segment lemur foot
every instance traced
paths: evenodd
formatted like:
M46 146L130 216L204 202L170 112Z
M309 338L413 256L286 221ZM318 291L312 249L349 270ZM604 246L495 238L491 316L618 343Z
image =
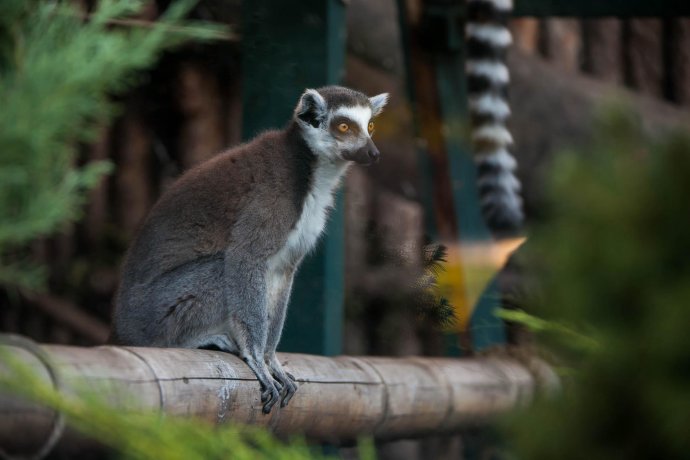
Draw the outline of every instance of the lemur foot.
M261 394L261 400L264 404L262 410L265 415L271 412L272 408L275 404L280 398L280 394L274 385L270 385L270 387L265 389Z
M282 396L280 407L285 407L291 399L294 394L297 390L298 386L295 380L294 376L288 373L284 373L282 377L277 374L273 374L273 382L275 386L279 392Z
M286 381L284 385L284 390L282 393L283 397L281 401L281 407L285 407L293 397L298 388L295 377L291 373L285 372L285 376L287 377Z
M295 377L291 374L285 371L275 355L266 358L267 364L270 368L273 379L282 396L280 407L285 407L290 401L297 390L298 386Z
M287 405L292 398L295 393L296 393L298 386L292 381L287 384L286 384L280 406L281 408L287 406Z

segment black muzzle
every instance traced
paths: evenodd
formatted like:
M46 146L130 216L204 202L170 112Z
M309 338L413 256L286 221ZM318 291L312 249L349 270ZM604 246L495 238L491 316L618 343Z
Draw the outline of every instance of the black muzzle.
M368 165L375 163L379 161L380 153L379 151L371 139L369 138L366 144L361 148L355 151L350 152L346 152L343 154L343 158L350 161L353 161L359 164Z

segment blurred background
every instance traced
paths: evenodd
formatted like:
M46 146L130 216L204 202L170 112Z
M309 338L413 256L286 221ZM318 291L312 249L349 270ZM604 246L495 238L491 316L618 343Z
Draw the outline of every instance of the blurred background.
M181 172L242 140L242 34L241 1L201 0L189 17L229 26L236 35L208 43L187 45L163 56L132 90L113 96L121 108L114 121L101 127L95 142L79 145L77 164L108 159L116 168L90 192L81 221L64 226L57 234L31 241L31 258L48 267L47 290L30 298L3 290L0 296L0 331L21 333L42 342L94 345L105 341L120 262L131 238L157 197ZM587 145L592 135L593 119L601 102L623 91L650 130L683 122L690 104L690 22L686 19L599 19L517 18L509 20L515 43L507 55L511 73L510 98L514 115L511 124L528 222L539 219L544 190L543 181L553 155L564 148ZM395 268L398 281L408 265L420 264L425 231L417 147L419 143L406 87L405 62L398 6L395 0L350 0L346 8L346 53L342 83L371 95L391 92L390 104L378 122L376 138L384 160L371 168L352 168L345 185L345 260L347 317L343 352L394 354L421 353L424 349L424 331L417 330L413 310L395 307L380 296L391 291L383 278ZM451 192L441 184L437 193L438 241L452 247L458 230L454 228ZM505 261L505 249L487 246L477 257L490 268L479 274L472 295L475 300L489 277ZM154 22L168 2L148 2L139 19ZM412 29L418 24L423 1L408 1L407 12ZM86 11L94 7L93 2L76 2ZM448 165L440 164L438 176L442 178ZM460 293L453 303L463 304Z
M420 166L419 152L434 142L421 136L415 108L426 103L421 95L428 94L429 104L438 106L443 93L423 77L444 44L418 39L423 18L430 6L447 7L449 2L426 2L422 0L350 0L345 3L346 45L341 83L370 95L390 92L390 103L377 123L376 142L383 156L380 163L369 168L353 167L345 182L342 205L344 232L344 316L340 353L390 355L471 353L473 339L468 327L476 302L496 275L495 295L524 286L522 270L504 264L519 241L507 240L461 245L465 236L457 223L448 160L434 155L432 171ZM157 197L185 170L246 139L249 128L242 125L247 105L246 47L241 44L247 28L240 0L200 0L187 17L226 26L228 32L209 41L186 44L166 53L149 69L142 71L128 89L111 93L119 109L113 120L99 125L94 139L75 143L74 167L106 159L115 166L89 193L80 218L26 244L20 256L46 268L43 289L28 283L5 282L0 291L0 332L20 333L40 342L86 345L101 345L107 338L113 293L117 290L119 265L131 239ZM509 93L513 114L509 126L513 135L528 227L543 221L548 177L555 157L564 150L583 152L593 142L599 125L595 122L605 101L623 98L644 133L656 134L687 125L690 113L690 18L546 18L514 17L508 21L514 42L506 57L511 75ZM437 277L441 295L455 308L456 319L451 324L420 320L415 291L426 289L417 282L424 273L426 243L439 243L448 247L446 271ZM148 1L136 18L138 26L156 21L170 1ZM400 443L389 446L381 458L397 458L430 448ZM433 209L425 205L425 181L435 182ZM433 445L437 452L451 448L460 441L448 438ZM73 1L85 14L95 9L95 1ZM416 88L410 92L409 75L417 75ZM435 221L432 235L427 220Z

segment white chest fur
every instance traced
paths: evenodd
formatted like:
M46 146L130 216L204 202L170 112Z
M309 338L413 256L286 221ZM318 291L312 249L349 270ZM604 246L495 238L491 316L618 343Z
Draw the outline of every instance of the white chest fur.
M268 260L268 271L267 276L269 304L272 304L284 284L281 280L285 279L285 272L295 266L315 245L324 228L329 210L333 204L333 194L347 168L346 164L332 162L326 159L319 159L313 174L311 187L305 198L301 214L297 222L289 234L283 247Z

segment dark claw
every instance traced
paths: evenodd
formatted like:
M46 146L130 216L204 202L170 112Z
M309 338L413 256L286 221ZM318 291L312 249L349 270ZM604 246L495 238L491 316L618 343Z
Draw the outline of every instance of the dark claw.
M271 412L272 408L278 400L279 399L279 395L277 393L269 399L264 405L262 410L264 414L268 414Z
M287 405L294 395L298 388L296 384L292 382L287 382L286 386L285 387L285 391L283 397L281 401L281 407L283 407L287 406Z
M290 387L286 392L284 396L281 401L280 407L286 407L292 398L296 391L296 387Z
M273 387L264 391L261 396L261 400L264 404L262 411L266 414L270 413L272 408L276 402L280 399L280 395L277 390Z
M285 407L289 402L292 398L298 388L295 377L291 374L286 371L281 379L278 373L272 373L274 380L274 384L276 388L282 397L281 400L280 407Z

